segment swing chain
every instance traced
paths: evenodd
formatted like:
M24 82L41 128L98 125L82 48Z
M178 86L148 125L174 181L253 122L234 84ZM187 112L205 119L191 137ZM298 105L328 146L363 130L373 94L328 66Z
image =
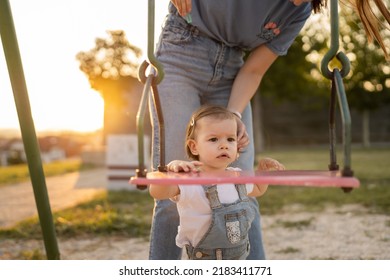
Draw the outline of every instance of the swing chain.
M321 69L323 76L332 81L331 94L330 115L329 122L330 144L330 161L329 170L338 170L339 167L336 160L336 142L335 119L336 96L337 96L342 123L343 133L343 146L344 166L341 172L343 177L353 177L353 172L351 168L351 118L347 98L342 79L350 72L350 62L347 56L343 52L339 52L339 25L338 4L338 0L331 0L330 5L331 10L330 14L331 28L331 42L329 51L324 56L321 63ZM332 72L329 69L329 64L334 57L341 63L342 67L340 71L335 67ZM342 187L344 192L349 192L353 189L346 187Z

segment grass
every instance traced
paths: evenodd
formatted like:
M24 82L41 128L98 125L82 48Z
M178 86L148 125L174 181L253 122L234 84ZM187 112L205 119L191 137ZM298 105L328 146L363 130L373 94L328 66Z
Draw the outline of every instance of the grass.
M43 166L44 173L46 177L57 175L65 174L71 172L88 169L94 167L92 165L88 165L82 164L81 160L77 158L73 159L70 159L48 163L44 163ZM30 180L29 174L29 170L27 164L21 164L17 165L8 166L4 167L0 167L0 187L8 184L12 184L26 181Z
M97 197L89 202L80 204L80 205L53 213L54 220L56 231L58 237L67 238L78 236L85 236L90 234L103 236L108 235L117 235L129 237L146 237L149 233L153 207L153 201L146 191L132 191L110 191ZM41 229L37 218L32 218L21 222L12 228L0 230L0 238L37 239L41 238Z
M390 149L362 149L354 148L352 154L352 168L361 183L361 187L349 193L345 193L337 188L319 188L271 186L263 197L259 198L262 214L269 215L277 213L284 207L294 204L299 204L309 211L320 211L329 205L338 206L348 204L359 204L365 206L373 213L390 214ZM153 207L153 201L147 191L108 191L107 193L94 199L90 202L81 204L75 207L53 213L58 237L66 238L84 235L118 235L130 237L146 237L149 233ZM260 156L269 156L277 159L284 163L288 169L319 169L326 170L329 158L327 151L316 149L294 150L274 150L265 152ZM41 238L40 227L37 218L24 221L11 229L5 230L0 230L0 238ZM298 224L288 226L307 226L311 221L300 221Z
M390 214L390 149L386 148L369 149L357 148L352 148L352 168L355 177L359 179L361 184L360 188L356 189L349 193L345 193L341 190L337 188L317 188L297 187L275 186L270 187L265 195L259 199L261 206L262 214L272 214L277 212L286 205L297 204L303 204L308 210L315 211L319 211L329 204L337 206L348 204L359 204L369 208L370 212L377 213ZM329 157L327 151L316 149L306 149L304 150L280 150L268 151L261 155L275 158L284 163L287 169L306 170L326 170L328 165ZM343 157L338 153L338 160L341 170Z
M277 251L278 253L289 254L300 252L300 250L296 248L292 247L287 247L287 248Z
M305 227L309 227L311 224L313 219L311 218L306 220L292 221L278 221L276 222L286 228L295 228L301 230L299 229L304 229Z

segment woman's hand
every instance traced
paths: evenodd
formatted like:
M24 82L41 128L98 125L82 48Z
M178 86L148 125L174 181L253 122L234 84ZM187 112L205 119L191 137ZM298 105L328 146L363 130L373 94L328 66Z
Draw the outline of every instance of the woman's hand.
M242 151L249 143L250 142L249 139L248 133L247 133L245 124L237 117L236 119L237 121L237 130L238 128L237 137L237 144L238 152Z
M187 14L191 12L192 6L192 0L171 0L172 4L175 6L179 13L182 17L186 16Z
M204 164L198 161L192 161L172 160L167 166L168 171L177 172L198 172L201 170L198 168Z

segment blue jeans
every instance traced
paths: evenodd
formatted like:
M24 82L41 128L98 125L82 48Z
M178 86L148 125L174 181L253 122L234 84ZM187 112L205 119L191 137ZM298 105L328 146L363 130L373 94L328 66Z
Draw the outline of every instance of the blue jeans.
M203 104L213 104L227 106L233 82L239 70L243 64L243 53L241 49L228 47L203 35L194 27L186 23L184 19L174 14L170 14L162 31L155 55L164 67L165 77L158 86L158 90L165 124L165 140L166 164L175 159L187 160L184 147L186 126L193 112ZM175 241L179 219L175 204L168 200L156 200L154 209L150 241L150 259L156 260L167 259L181 259L181 249L176 246ZM246 126L251 141L249 146L241 153L239 159L231 166L236 166L244 170L252 170L254 163L254 152L251 108L249 104L242 114L242 119ZM249 234L251 246L251 251L248 259L265 259L265 255L262 242L259 211L256 215ZM159 127L153 102L150 102L151 116L153 130L152 153L153 168L155 171L160 162L159 139ZM255 204L258 210L257 199L250 199Z

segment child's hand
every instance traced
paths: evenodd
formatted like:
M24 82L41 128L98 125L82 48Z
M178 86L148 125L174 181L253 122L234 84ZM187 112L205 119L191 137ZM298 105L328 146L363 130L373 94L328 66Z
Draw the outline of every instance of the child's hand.
M278 162L278 161L271 158L264 158L262 159L261 159L258 165L258 168L257 168L259 171L264 170L262 171L275 170L285 170L285 169L284 165Z
M198 161L190 161L192 162L179 160L175 160L173 161L172 161L167 165L168 171L179 172L198 172L200 171L199 166L201 166L204 164Z

